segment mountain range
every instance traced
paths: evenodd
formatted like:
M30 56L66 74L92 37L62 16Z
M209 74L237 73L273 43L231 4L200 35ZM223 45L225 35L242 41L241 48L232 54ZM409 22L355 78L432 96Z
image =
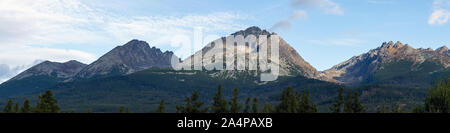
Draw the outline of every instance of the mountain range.
M307 91L311 93L313 101L318 104L320 110L326 110L337 92L338 88L346 86L360 92L362 102L368 104L370 108L374 108L388 97L391 103L413 103L422 100L427 89L441 77L448 76L450 57L448 48L444 46L435 50L422 48L416 49L400 42L385 42L379 47L343 62L325 71L318 71L300 56L284 39L280 37L280 63L280 76L277 81L265 82L260 82L257 76L259 72L253 71L227 71L223 70L205 71L184 70L176 71L171 69L171 60L175 55L171 51L162 52L159 48L152 47L146 42L138 40L132 40L124 45L116 47L92 63L87 65L76 61L61 63L46 61L32 67L0 85L0 104L4 104L6 98L13 98L19 101L37 94L45 90L53 90L63 108L81 111L89 109L98 112L112 112L121 106L127 106L137 112L151 112L159 104L159 100L164 99L168 107L174 109L174 105L181 104L185 96L189 96L195 89L205 96L203 100L210 98L216 90L217 85L221 84L224 88L225 97L229 97L233 88L240 88L242 100L247 97L259 97L262 103L274 103L278 102L279 95L284 88L289 86L294 87L298 91ZM266 35L271 36L277 34L255 27L248 28L229 35L231 36ZM209 43L201 51L195 52L204 56L215 43ZM245 45L246 48L235 48L224 43L224 48L234 48L238 50L248 49L249 45ZM193 56L183 59L182 63L191 62ZM253 58L247 50L245 59ZM225 36L216 40L225 42ZM219 51L215 54L227 54ZM203 62L203 65L208 65L208 62ZM234 63L225 61L225 63Z
M266 35L267 39L273 35L276 35L276 33L270 33L257 27L250 27L245 30L242 30L234 33L229 36L217 39L211 43L207 44L204 48L198 51L193 55L201 54L203 58L205 58L203 62L195 62L198 63L203 63L201 64L195 64L193 65L205 66L212 65L211 57L205 57L210 56L205 53L215 53L215 55L220 55L229 56L234 53L225 53L228 51L242 51L242 53L245 53L245 58L248 62L258 59L257 49L261 47L259 43L256 41L254 45L248 44L241 46L236 45L236 47L228 46L230 44L235 44L233 43L228 43L226 38L241 35L245 37L249 35L254 35L258 41L260 35ZM279 50L279 61L277 65L279 65L279 76L295 76L299 75L304 76L310 78L314 78L318 73L318 71L301 57L294 48L291 47L284 39L280 37ZM228 78L232 78L236 79L239 77L237 75L247 74L255 76L259 75L254 71L248 70L249 64L243 64L247 71L229 71L225 70L217 72L211 75L217 77ZM195 56L191 56L184 60L182 66L187 66L192 65L191 63L194 57ZM214 42L219 42L223 42L223 46L224 50L211 49L216 45ZM226 66L230 64L235 64L234 60L225 60L224 64ZM240 64L236 64L237 67Z
M74 75L73 80L81 79L98 78L110 76L129 74L132 73L153 67L157 67L166 68L171 67L170 59L172 58L173 52L167 51L163 52L159 49L154 47L150 48L149 44L143 41L135 40L131 40L131 41L122 46L118 46L99 58L99 59L90 64L85 67L80 71Z
M64 63L53 62L49 61L45 61L34 66L17 75L6 82L0 84L0 96L6 96L22 94L26 94L32 92L40 91L47 88L59 83L63 82L73 77L85 67L88 66L78 61L72 60Z
M383 43L380 47L373 49L368 52L352 58L324 71L320 74L319 78L324 80L348 84L380 83L402 84L411 85L431 85L434 76L436 78L448 72L450 63L449 52L448 48L445 46L439 48L435 50L429 49L421 49L423 48L416 49L407 44L403 45L400 41L395 43L391 41Z

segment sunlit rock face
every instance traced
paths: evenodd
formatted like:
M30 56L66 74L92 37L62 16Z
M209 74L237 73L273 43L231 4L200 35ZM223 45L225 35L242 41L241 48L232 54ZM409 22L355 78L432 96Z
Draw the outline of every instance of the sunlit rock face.
M330 81L348 84L357 84L366 82L370 82L371 79L375 73L384 69L395 69L393 68L385 68L390 64L397 63L403 61L411 65L403 66L400 68L395 68L401 70L405 70L413 72L416 71L423 71L423 65L429 65L423 63L430 63L437 66L435 67L426 67L426 69L432 69L429 73L445 71L449 66L450 59L448 55L448 49L444 46L436 50L428 49L423 49L421 48L417 49L413 48L407 44L403 44L400 42L393 43L392 41L383 43L379 48L373 49L366 53L354 57L320 73L319 78Z

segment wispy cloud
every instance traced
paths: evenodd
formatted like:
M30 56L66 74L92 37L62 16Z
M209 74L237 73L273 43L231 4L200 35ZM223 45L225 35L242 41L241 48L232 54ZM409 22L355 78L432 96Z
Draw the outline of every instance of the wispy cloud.
M304 19L307 18L307 14L306 11L301 10L297 10L293 12L292 13L289 18L279 21L273 25L270 29L270 31L282 30L286 30L290 29L291 25L291 21L300 19Z
M67 44L76 45L76 47L86 47L83 45L98 45L107 43L117 45L122 44L132 39L140 39L148 41L152 46L170 46L170 37L176 34L192 35L192 31L194 27L201 27L206 32L225 32L229 33L246 27L238 22L247 18L246 16L230 12L219 12L204 14L182 14L178 16L126 16L101 9L96 6L88 5L79 0L0 0L0 64L6 64L11 68L31 63L36 60L48 60L61 62L74 59L87 63L93 62L96 58L95 54L77 50L65 49Z
M433 3L433 11L428 20L428 24L433 25L442 25L448 22L450 15L450 0L435 0Z
M296 8L296 10L292 12L291 13L289 17L289 18L284 19L277 22L270 28L271 31L282 30L289 30L292 24L292 21L299 19L303 19L307 17L307 13L306 10L309 9L318 9L323 11L324 13L338 15L342 15L345 13L344 12L338 4L333 2L330 0L291 0L291 6Z
M170 40L167 40L167 37L171 37L175 35L192 35L193 29L196 28L200 28L206 33L220 31L226 31L230 33L234 31L240 30L246 27L245 25L241 25L236 21L242 20L246 17L236 13L221 12L217 12L204 15L189 15L177 17L171 16L147 16L135 17L112 22L108 23L105 28L108 33L116 37L121 41L127 41L131 38L136 37L146 40L152 40L153 45L166 45L170 43Z
M9 67L11 66L7 64L0 64L0 84L6 81L12 77L16 75L30 67L40 63L43 61L41 60L37 60L29 64L23 65L13 67Z
M331 14L335 14L340 15L344 14L344 12L341 8L339 4L336 3L331 1L332 0L292 0L292 5L296 6L297 7L306 8L310 8L319 9L326 13Z
M290 17L292 19L299 19L306 18L307 17L307 13L305 11L301 10L297 10L293 12Z
M290 20L287 19L279 21L273 25L270 29L270 31L285 30L289 30L291 28L291 24Z
M184 16L124 16L107 12L101 9L91 7L77 0L2 0L0 3L0 39L0 43L11 42L17 43L18 42L32 44L67 43L90 44L98 42L99 43L107 41L118 41L114 38L125 38L128 40L136 36L153 36L170 33L178 33L181 31L191 30L195 27L205 27L204 30L212 31L229 30L236 30L244 26L232 22L237 20L247 18L236 13L222 12L206 14L187 14Z
M2 44L2 46L0 49L0 58L1 64L7 64L13 67L18 66L32 62L36 60L49 60L61 62L71 60L77 60L83 62L88 62L92 61L96 59L94 55L82 51L67 49L62 49L42 47L38 47L23 45L8 45Z

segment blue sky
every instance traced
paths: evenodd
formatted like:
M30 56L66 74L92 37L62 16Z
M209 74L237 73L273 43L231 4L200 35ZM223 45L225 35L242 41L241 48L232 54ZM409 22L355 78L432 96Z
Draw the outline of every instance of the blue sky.
M449 44L450 26L447 22L450 15L450 0L304 0L221 0L196 0L192 1L180 0L38 0L1 0L0 5L0 65L7 66L0 70L0 81L8 78L22 68L27 68L37 60L66 61L72 59L80 60L85 63L90 63L117 45L121 45L132 39L144 40L155 46L165 50L180 52L180 48L172 45L167 36L192 33L195 27L202 27L205 34L224 36L238 30L252 26L256 26L276 32L297 50L304 59L319 70L325 70L343 61L377 47L386 41L399 41L407 43L416 48L436 48Z

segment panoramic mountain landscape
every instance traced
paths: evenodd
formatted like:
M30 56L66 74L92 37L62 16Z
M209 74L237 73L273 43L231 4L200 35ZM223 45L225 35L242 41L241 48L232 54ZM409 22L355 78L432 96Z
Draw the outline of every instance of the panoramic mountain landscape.
M170 111L174 112L175 104L181 104L184 98L190 95L194 90L198 90L206 95L206 98L211 97L217 86L221 85L225 88L224 91L231 92L232 88L237 88L241 89L243 97L247 97L260 96L262 101L271 103L276 102L277 96L285 88L289 86L295 87L301 90L311 89L311 93L320 92L321 97L327 97L332 90L324 90L328 87L336 90L340 85L312 79L319 72L308 63L288 44L283 39L280 44L281 76L277 81L271 82L260 82L256 72L230 71L225 70L219 71L176 71L171 69L170 64L173 52L162 52L158 49L149 47L149 44L143 41L133 40L122 46L118 46L89 65L83 65L74 73L64 75L56 73L60 68L56 68L38 69L42 66L49 64L49 60L35 66L2 84L0 88L6 96L2 98L13 98L18 101L22 101L26 98L40 93L45 90L52 90L59 100L62 107L70 110L83 111L88 109L98 112L114 112L121 106L126 106L137 112L151 112L158 106L159 100L164 99ZM257 36L264 34L269 35L275 33L270 33L257 27L251 27L245 30L237 32L231 35L247 35L251 34ZM42 77L41 73L45 73L47 77ZM35 80L28 80L30 79L39 79L39 83ZM23 78L23 75L27 75L27 79ZM20 90L12 89L13 88L21 88ZM20 95L13 92L21 92ZM182 62L188 62L189 58L184 61ZM44 79L45 83L41 82Z
M64 112L87 113L222 113L418 113L450 113L450 65L449 34L450 0L411 1L389 0L366 0L360 1L338 0L303 0L257 1L210 1L204 0L192 1L172 0L168 1L72 0L0 0L0 111L7 113L60 113Z
M210 132L279 132L284 130L300 132L309 128L314 131L326 129L335 132L339 129L350 127L388 131L396 128L401 130L422 128L431 129L448 123L450 110L450 0L243 0L77 0L0 0L0 119L5 127L17 126L44 129L52 127L90 131L97 129L124 129L128 131Z
M231 98L232 90L237 87L240 91L239 101L244 102L247 97L259 97L259 104L279 104L279 96L285 88L291 87L298 92L308 92L311 96L311 102L317 104L318 112L327 112L338 92L339 88L351 88L360 94L361 103L366 107L369 112L375 112L382 103L389 107L400 105L410 108L416 103L422 103L430 87L435 84L443 77L448 76L450 58L448 48L444 46L434 50L430 49L414 48L409 45L398 42L385 42L379 47L345 61L324 71L318 71L300 56L298 52L286 41L280 37L280 70L280 75L276 81L260 81L258 76L261 72L246 70L237 71L217 70L209 71L187 70L172 70L171 65L171 59L176 56L170 51L163 52L144 41L132 40L122 46L118 46L108 52L92 63L87 65L74 60L63 63L46 61L36 65L21 73L0 85L0 101L3 106L8 99L21 102L29 98L32 102L37 100L36 96L47 90L52 90L62 110L81 112L88 110L96 112L116 112L118 108L125 106L134 112L153 112L164 99L168 112L175 112L175 106L183 104L184 98L190 96L194 91L198 91L201 96L200 100L208 104L216 91L217 86L222 85L225 98ZM270 33L257 27L251 27L234 33L229 36L267 35L271 36L277 33ZM215 43L210 43L199 52L204 56L208 56L207 52ZM188 64L194 56L182 60L183 65ZM251 57L251 51L247 51L245 59L258 57ZM236 47L235 50L244 50L252 45L245 45L247 48ZM234 48L224 43L224 48ZM215 53L219 55L227 55L220 51ZM234 62L226 60L225 64ZM208 66L208 61L202 64ZM220 41L225 41L223 36ZM214 57L202 57L209 59Z

